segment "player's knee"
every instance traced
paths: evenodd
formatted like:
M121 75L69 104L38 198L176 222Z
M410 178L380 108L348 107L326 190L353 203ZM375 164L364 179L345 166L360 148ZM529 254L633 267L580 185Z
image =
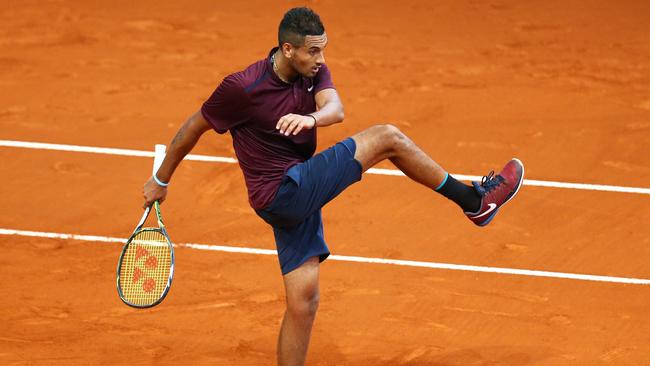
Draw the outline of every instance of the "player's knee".
M318 309L320 299L318 289L311 291L307 291L299 296L289 297L287 299L287 311L294 316L305 319L306 318L314 318Z
M385 143L388 151L394 153L399 151L404 148L404 146L410 142L410 141L402 131L397 127L391 124L385 124L381 125L382 131L382 139Z

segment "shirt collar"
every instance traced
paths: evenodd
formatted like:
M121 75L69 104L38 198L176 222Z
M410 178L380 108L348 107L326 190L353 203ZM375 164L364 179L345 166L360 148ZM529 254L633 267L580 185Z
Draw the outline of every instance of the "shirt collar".
M274 68L273 67L272 57L275 52L279 49L279 47L276 47L272 48L268 55L266 64L267 66L267 71L271 74L271 78L279 83L283 85L291 86L291 85L295 84L295 80L293 83L287 83L282 80L275 72ZM302 78L300 75L298 79Z

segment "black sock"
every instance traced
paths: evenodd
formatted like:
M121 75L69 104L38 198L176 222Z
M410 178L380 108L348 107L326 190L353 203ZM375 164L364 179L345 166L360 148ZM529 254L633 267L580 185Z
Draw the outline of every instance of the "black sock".
M476 212L480 208L481 198L473 187L464 184L454 179L451 175L447 174L446 178L436 190L439 193L456 203L466 212Z

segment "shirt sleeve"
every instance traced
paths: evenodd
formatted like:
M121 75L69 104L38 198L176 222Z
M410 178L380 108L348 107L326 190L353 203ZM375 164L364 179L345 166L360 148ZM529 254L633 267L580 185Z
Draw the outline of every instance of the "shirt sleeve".
M331 74L327 66L323 64L314 78L314 87L315 89L314 94L315 94L324 89L330 88L335 89L335 87L331 78Z
M222 134L229 130L245 123L249 120L251 107L250 99L243 87L239 73L235 73L226 77L216 89L207 101L202 105L201 112L203 116L212 126L217 133Z

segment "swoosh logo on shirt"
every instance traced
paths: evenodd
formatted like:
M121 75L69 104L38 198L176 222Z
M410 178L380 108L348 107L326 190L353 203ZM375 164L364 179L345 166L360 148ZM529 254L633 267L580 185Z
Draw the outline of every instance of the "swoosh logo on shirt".
M477 216L472 217L474 218L479 218L484 216L495 210L497 206L495 203L488 203L489 209L483 213Z
M313 89L313 85L306 90L309 92L311 92Z

